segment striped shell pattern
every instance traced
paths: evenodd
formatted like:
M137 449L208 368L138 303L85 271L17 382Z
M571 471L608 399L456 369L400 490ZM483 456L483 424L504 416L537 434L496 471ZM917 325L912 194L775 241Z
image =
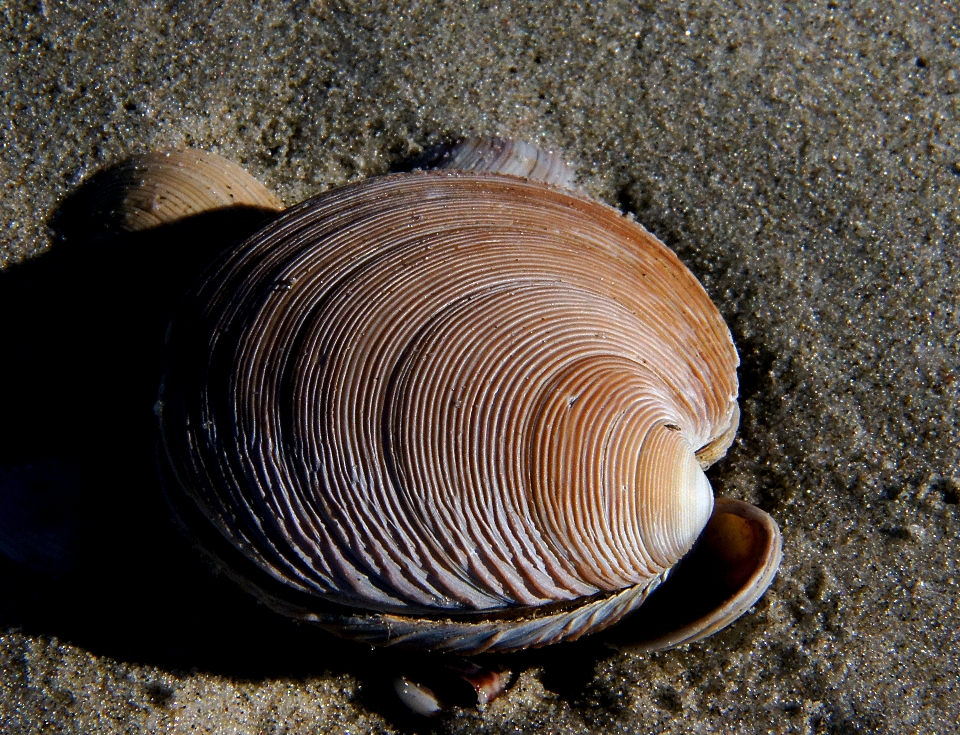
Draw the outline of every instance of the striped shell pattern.
M517 649L575 637L613 624L640 606L695 544L714 512L713 492L702 469L723 455L737 430L737 354L728 329L698 281L668 248L631 219L568 188L569 169L523 150L547 174L507 175L501 160L483 169L483 152L470 164L378 177L341 187L282 212L246 241L225 251L186 298L169 331L165 372L158 406L166 486L176 513L226 571L274 608L366 642L465 652Z

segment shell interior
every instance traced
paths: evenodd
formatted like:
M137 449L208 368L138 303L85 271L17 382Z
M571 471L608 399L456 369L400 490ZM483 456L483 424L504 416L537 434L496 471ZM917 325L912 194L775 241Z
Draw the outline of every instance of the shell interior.
M765 512L745 502L727 498L718 498L712 518L696 547L678 566L671 576L625 624L607 634L608 642L618 649L635 653L660 651L700 640L724 628L745 613L768 589L779 567L782 555L782 537L776 522Z

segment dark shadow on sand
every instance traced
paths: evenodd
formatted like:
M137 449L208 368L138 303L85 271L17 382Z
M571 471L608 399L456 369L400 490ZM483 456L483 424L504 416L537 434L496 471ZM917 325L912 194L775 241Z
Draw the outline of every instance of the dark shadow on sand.
M70 210L82 191L51 220L58 238L49 253L0 275L0 306L5 317L0 382L3 387L3 419L0 423L0 509L9 521L0 528L7 554L0 559L0 623L34 634L58 636L99 654L176 670L208 669L248 676L282 672L269 664L275 649L307 650L310 644L289 645L299 631L212 575L173 524L158 482L155 457L158 428L152 410L160 379L165 329L179 297L219 250L261 226L267 214L255 209L226 210L198 216L175 225L133 235L88 232Z

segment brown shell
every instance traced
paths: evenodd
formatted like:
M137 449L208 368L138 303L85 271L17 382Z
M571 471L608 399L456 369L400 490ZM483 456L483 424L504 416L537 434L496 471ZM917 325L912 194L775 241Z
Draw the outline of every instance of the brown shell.
M329 192L287 211L214 265L170 328L167 365L158 410L174 505L228 570L277 609L365 640L473 652L540 645L605 627L637 607L695 542L712 513L712 492L699 464L721 457L736 431L737 355L728 329L701 286L673 253L641 227L605 205L534 181L483 173L419 172L372 179Z
M426 151L415 163L415 167L426 169L496 173L517 176L530 180L553 185L568 189L574 189L575 172L561 155L517 139L496 137L466 138L451 144L443 144Z
M240 166L216 154L196 149L183 149L153 152L129 158L118 165L99 173L87 186L91 195L82 203L87 209L84 216L99 227L116 232L138 232L181 221L192 216L230 208L245 207L269 211L283 210L282 202Z

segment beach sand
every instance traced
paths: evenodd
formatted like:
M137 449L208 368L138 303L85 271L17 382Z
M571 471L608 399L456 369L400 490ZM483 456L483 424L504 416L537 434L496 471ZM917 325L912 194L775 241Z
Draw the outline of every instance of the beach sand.
M6 520L21 512L34 540L0 557L0 730L6 733L176 733L601 732L948 733L960 729L960 550L960 15L954 3L726 2L479 4L272 2L112 4L40 1L8 3L3 10L0 250L5 412L0 458ZM588 193L630 213L671 247L700 279L732 329L740 354L742 429L728 456L709 471L715 491L756 503L776 517L784 533L784 564L772 589L749 614L724 632L678 651L643 656L614 653L590 640L495 659L515 673L510 691L493 704L426 723L404 713L391 692L390 675L404 658L371 651L279 617L211 571L172 524L154 473L154 403L166 316L201 254L163 246L93 248L53 240L51 219L59 204L97 169L135 153L178 146L204 147L241 163L290 204L342 183L389 171L431 144L470 134L510 135L564 152Z

